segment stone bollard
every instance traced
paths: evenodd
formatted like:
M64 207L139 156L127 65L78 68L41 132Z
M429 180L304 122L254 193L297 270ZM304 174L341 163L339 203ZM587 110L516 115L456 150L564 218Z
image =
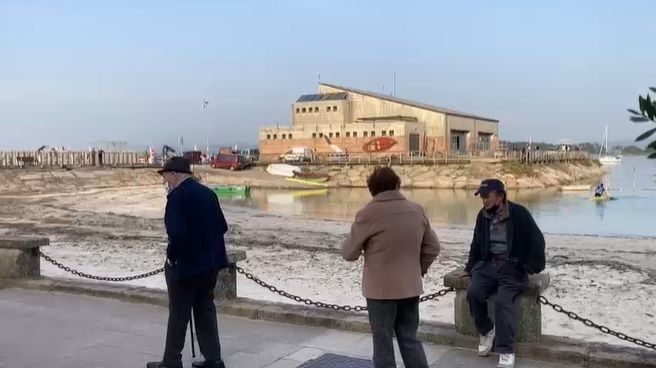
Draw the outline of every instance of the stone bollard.
M534 342L539 340L541 336L541 304L537 301L537 297L549 286L550 280L549 274L541 273L542 274L529 275L529 282L527 286L519 295L516 300L517 306L517 312L516 316L517 326L516 342ZM467 291L470 279L469 277L459 278L452 275L462 270L455 270L444 276L444 285L456 289L456 295L454 303L454 320L456 331L462 334L472 336L477 336L467 299ZM488 314L494 322L494 295L488 299Z
M0 279L15 279L36 278L40 277L40 260L39 247L49 245L49 238L27 237L16 237L0 236Z
M215 299L235 299L237 296L237 270L233 267L222 269L219 273L217 283L215 289ZM229 262L236 265L237 263L246 259L246 255L245 251L237 250L231 250L229 249L227 253Z

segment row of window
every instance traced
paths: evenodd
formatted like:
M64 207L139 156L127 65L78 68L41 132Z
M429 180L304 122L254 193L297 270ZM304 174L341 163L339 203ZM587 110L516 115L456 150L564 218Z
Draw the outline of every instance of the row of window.
M297 106L296 111L297 114L302 113L313 113L311 112L318 113L319 111L319 107L311 107L305 108L307 107L299 108ZM337 110L337 106L326 106L326 112L336 112Z
M290 133L288 134L282 134L281 137L283 139L293 139L293 135ZM274 135L268 134L267 135L267 140L274 139L278 139L277 134L272 134Z
M376 132L374 131L363 131L363 137L376 137ZM358 136L358 132L345 132L345 138L352 138L350 137L357 138ZM329 138L341 138L340 132L331 132L327 134ZM394 136L395 134L393 130L388 131L384 130L381 132L381 136ZM316 139L317 138L323 138L325 133L312 133L312 138ZM280 139L293 139L292 133L287 134L282 134ZM266 139L268 140L275 139L279 139L277 134L272 135L268 133Z

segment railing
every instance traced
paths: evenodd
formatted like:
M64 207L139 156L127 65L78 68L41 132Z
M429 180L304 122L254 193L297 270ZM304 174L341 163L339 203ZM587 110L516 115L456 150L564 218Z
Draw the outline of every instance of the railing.
M94 151L8 151L0 152L0 168L50 167L64 167L101 166L105 165L112 166L123 166L146 165L148 161L146 152L108 152Z

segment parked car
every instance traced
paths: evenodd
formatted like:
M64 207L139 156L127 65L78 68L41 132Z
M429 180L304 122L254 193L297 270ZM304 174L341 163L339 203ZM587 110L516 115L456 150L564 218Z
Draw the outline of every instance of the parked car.
M313 157L313 153L311 148L307 147L295 147L285 152L279 156L280 161L285 162L306 162L311 161Z
M191 164L197 165L202 163L202 152L200 151L185 151L187 152L183 152L183 158L184 158L189 160Z
M239 153L243 156L249 161L253 163L255 163L259 161L260 152L259 149L244 149Z
M232 171L237 170L241 170L249 167L250 163L244 156L232 154L226 154L220 153L212 159L210 164L212 168L228 169Z

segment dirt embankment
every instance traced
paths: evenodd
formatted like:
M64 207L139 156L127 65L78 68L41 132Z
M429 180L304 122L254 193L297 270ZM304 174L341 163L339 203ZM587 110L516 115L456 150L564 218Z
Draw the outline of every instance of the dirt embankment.
M467 164L433 165L397 165L393 167L401 177L404 188L432 188L451 189L476 187L483 178L495 177L504 181L509 189L542 188L596 180L605 173L605 169L597 164L591 163L583 164L565 163L542 165L524 165L517 163L483 162L474 162ZM161 179L154 168L133 169L125 168L79 168L71 170L59 169L18 169L0 170L0 192L4 195L40 192L92 190L102 188L114 188L157 185L161 184ZM262 166L242 171L234 172L206 167L195 167L195 173L206 183L212 185L249 185L254 187L286 189L305 188L305 185L289 181L281 177L269 175ZM308 171L327 173L332 177L328 184L332 187L366 187L366 177L371 173L372 165L328 165L326 166L307 166Z

